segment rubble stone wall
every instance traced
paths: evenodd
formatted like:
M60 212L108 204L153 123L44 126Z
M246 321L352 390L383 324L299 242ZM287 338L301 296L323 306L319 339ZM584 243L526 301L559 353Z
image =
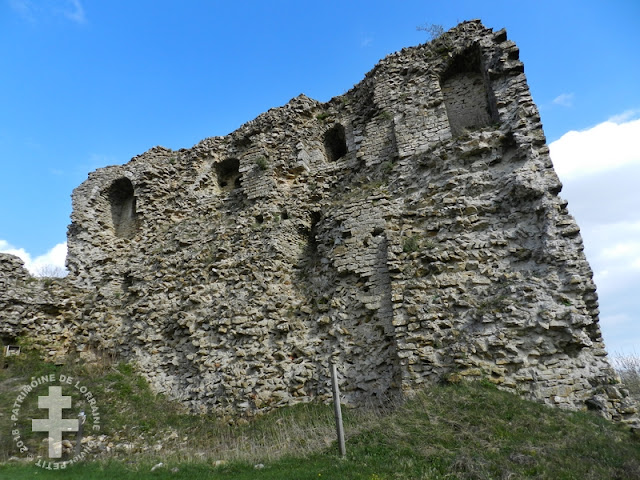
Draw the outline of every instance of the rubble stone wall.
M63 312L36 323L43 329L56 327L73 341L60 344L90 358L93 351L108 351L136 363L155 388L196 409L250 415L278 406L330 396L328 361L339 364L345 401L356 404L401 395L441 379L485 378L528 397L566 408L598 407L607 417L631 421L636 411L623 390L616 387L599 329L597 295L578 228L559 195L561 184L553 169L537 109L531 98L516 47L505 35L468 21L432 42L387 56L348 93L323 104L301 95L284 106L270 110L226 136L207 138L188 150L154 148L125 164L99 169L74 191L72 221L68 233L68 277L63 281L76 300L47 299ZM10 289L1 294L4 335L42 335L24 323L41 307ZM22 281L25 273L4 256L0 282Z

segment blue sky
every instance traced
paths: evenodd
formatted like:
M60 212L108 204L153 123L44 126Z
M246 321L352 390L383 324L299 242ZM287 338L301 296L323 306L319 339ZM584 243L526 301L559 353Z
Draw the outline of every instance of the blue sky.
M538 105L555 165L566 188L562 193L582 229L587 255L596 274L601 306L601 323L610 352L640 351L640 224L640 197L637 186L640 171L640 1L576 1L399 1L245 2L142 0L0 0L0 250L19 253L35 271L44 264L63 262L71 192L95 168L122 163L156 145L177 149L190 147L205 137L227 134L267 109L283 104L301 92L323 102L350 89L385 55L428 39L416 26L437 23L448 29L463 20L478 18L493 29L507 28L509 38L518 44L533 97Z

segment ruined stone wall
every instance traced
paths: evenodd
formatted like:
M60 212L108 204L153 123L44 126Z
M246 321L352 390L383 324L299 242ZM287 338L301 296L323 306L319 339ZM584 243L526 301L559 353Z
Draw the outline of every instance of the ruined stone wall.
M80 309L84 292L77 290L62 279L46 278L33 278L24 267L20 259L12 255L0 254L0 346L15 344L18 337L39 347L45 354L47 358L55 361L61 360L65 353L76 348L74 335L80 321L78 313Z
M73 194L73 213L68 235L68 283L82 293L72 309L74 348L89 358L93 349L109 351L134 362L155 388L199 410L251 414L278 406L330 396L328 360L339 364L345 400L353 404L405 394L431 381L483 376L501 386L547 403L569 408L595 406L611 418L631 419L636 409L615 386L598 325L597 297L578 228L559 195L561 185L553 169L537 110L531 98L516 47L503 32L493 32L476 21L464 23L433 42L385 57L353 90L324 104L301 95L284 106L266 112L225 137L207 138L190 149L172 151L158 146L122 165L96 170Z

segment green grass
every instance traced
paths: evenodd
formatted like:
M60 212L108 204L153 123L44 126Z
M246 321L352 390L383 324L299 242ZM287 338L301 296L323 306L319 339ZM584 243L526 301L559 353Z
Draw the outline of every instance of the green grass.
M153 394L144 380L125 364L107 364L92 372L76 364L56 367L25 357L22 361L14 360L0 375L2 401L15 394L13 376L37 369L60 371L66 368L84 376L85 381L100 399L105 432L112 437L151 444L161 440L164 448L129 455L113 454L67 469L63 478L120 479L227 479L425 479L495 479L504 478L577 479L640 478L640 440L624 429L588 412L566 412L523 400L486 382L431 386L405 403L382 410L344 410L347 439L347 458L341 459L337 454L332 413L329 405L307 404L279 410L235 427L212 416L189 415L164 397ZM60 478L61 472L43 470L30 464L7 462L0 465L0 479ZM152 466L160 462L166 464L151 473ZM4 409L0 422L7 422ZM1 452L12 446L3 443ZM255 469L255 464L263 464L265 468ZM174 440L168 440L169 432L173 432ZM222 459L224 464L215 466Z

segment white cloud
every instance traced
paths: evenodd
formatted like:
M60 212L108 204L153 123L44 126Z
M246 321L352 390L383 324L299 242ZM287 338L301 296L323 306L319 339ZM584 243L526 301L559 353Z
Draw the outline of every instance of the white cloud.
M64 16L73 21L82 24L86 22L85 12L80 0L69 0L67 7L63 11Z
M566 107L572 107L573 105L574 94L572 93L563 93L556 97L552 102L554 104Z
M633 114L625 113L586 130L580 131L571 131L565 134L559 139L549 145L553 162L556 170L562 180L583 176L591 175L618 168L625 165L640 165L640 118L620 121L628 118Z
M611 247L605 248L602 252L603 259L609 260L632 259L631 265L637 263L640 258L640 241L623 241L622 243L618 243Z
M35 23L39 20L54 16L62 16L73 22L80 24L86 23L86 15L82 4L80 0L39 0L37 3L32 0L9 0L9 6L20 16L31 23Z
M592 268L600 302L601 324L606 346L609 351L629 351L640 348L640 297L637 293L637 287L640 283L640 196L638 192L638 180L640 176L640 149L637 142L640 137L640 121L637 117L638 111L628 111L586 130L569 132L550 145L551 155L557 172L564 186L561 196L568 200L570 213L575 216L580 226L587 258Z
M14 247L5 240L0 240L0 253L6 253L14 255L22 259L25 265L31 262L31 258L30 254L25 251L25 250L21 248L19 249Z
M22 248L16 248L4 240L0 240L0 253L6 253L14 255L23 260L26 269L34 276L48 276L54 274L66 272L65 266L65 262L67 254L67 242L58 244L44 254L33 258L32 255Z
M56 244L53 248L43 255L36 257L33 261L29 269L30 271L34 270L37 274L44 275L52 270L58 269L65 270L65 262L67 254L67 245L65 241L64 243Z
M631 286L640 284L640 217L635 221L626 221L614 223L604 223L589 225L582 229L582 233L590 263L595 272L595 280L601 294L612 295L626 290Z
M635 109L631 109L619 114L615 115L608 119L609 122L618 123L623 123L632 120L640 114L640 110Z
M9 6L20 16L24 19L30 22L35 22L35 8L33 4L30 0L9 0Z

